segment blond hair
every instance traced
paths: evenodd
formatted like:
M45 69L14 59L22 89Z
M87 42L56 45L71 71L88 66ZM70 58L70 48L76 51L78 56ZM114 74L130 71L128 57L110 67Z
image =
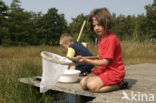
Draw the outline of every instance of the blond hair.
M71 36L67 33L65 33L61 35L60 40L60 45L65 44L67 41L72 42L73 42L73 40Z
M93 26L93 19L96 18L96 19L100 25L101 25L105 28L103 29L110 30L111 29L114 23L114 21L108 9L106 8L102 8L98 9L94 9L90 14L88 20L88 25L90 32L93 32L94 31Z

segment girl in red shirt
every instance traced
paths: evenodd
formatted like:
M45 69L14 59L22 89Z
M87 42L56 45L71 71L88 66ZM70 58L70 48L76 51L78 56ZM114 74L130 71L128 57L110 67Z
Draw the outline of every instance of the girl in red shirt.
M90 74L81 80L80 84L83 89L88 89L93 92L106 92L116 90L122 88L120 87L125 87L127 86L125 82L123 82L124 77L125 75L125 71L124 66L121 55L121 49L119 41L115 34L109 31L111 28L113 24L113 20L111 15L109 11L105 8L100 8L102 9L96 9L91 12L88 21L88 25L91 32L94 31L99 35L98 38L98 57L94 58L89 58L78 56L78 62L81 62L90 64L98 66L98 69L93 70Z

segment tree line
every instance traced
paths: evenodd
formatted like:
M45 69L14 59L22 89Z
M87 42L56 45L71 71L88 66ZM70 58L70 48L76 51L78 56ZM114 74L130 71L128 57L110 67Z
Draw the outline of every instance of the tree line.
M6 5L4 1L0 0L0 45L13 46L37 45L58 45L60 35L65 32L71 34L75 41L78 36L80 30L84 20L87 20L88 16L89 15L79 14L76 18L72 18L72 22L68 24L64 16L64 14L58 14L58 10L55 8L51 8L44 14L41 12L36 13L32 11L26 11L20 6L21 2L20 0L13 0L10 6ZM131 40L142 41L150 39L156 39L156 0L153 0L153 4L145 5L146 15L142 14L136 16L134 15L130 15L126 16L122 14L118 16L117 17L115 13L112 14L115 22L113 27L111 31L115 33L119 38L121 40ZM89 33L87 28L85 25L83 32L83 34L80 40L83 41L90 42L94 42L97 35L94 33Z

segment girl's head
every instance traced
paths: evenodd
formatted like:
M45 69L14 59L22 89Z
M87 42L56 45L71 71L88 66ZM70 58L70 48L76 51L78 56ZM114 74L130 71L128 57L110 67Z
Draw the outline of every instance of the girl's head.
M110 30L113 24L113 19L109 11L107 11L109 10L105 8L101 8L99 9L94 9L90 14L88 20L88 25L90 32L91 32L95 31L96 33L95 27L96 25L94 24L98 24L98 26L100 26L106 31ZM98 23L95 23L96 22Z

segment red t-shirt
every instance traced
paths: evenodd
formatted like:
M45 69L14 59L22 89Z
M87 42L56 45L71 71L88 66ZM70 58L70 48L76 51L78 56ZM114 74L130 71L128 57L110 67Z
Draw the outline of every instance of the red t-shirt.
M105 85L109 85L116 84L120 82L124 79L125 73L124 65L122 60L121 53L121 47L118 39L115 34L114 34L111 32L109 32L106 37L105 36L103 40L101 40L101 36L98 37L98 43L99 43L98 47L98 51L99 59L103 59L107 58L111 59L111 63L110 61L109 65L105 66L98 66L98 71L100 71L100 75L99 73L96 73L96 70L91 73L93 73L99 76L102 80L104 84Z

